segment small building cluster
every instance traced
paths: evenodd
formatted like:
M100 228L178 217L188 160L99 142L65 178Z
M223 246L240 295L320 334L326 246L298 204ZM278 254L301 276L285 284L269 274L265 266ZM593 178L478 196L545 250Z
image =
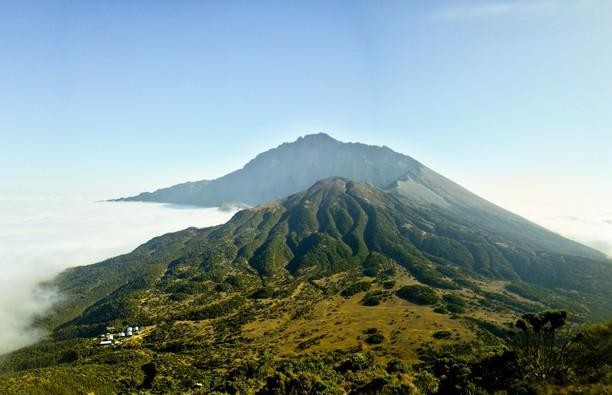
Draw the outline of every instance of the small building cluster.
M121 337L129 337L139 332L139 327L137 326L133 326L135 327L128 326L125 330L118 333L118 336Z
M139 333L140 330L138 326L129 326L122 331L115 333L111 333L112 328L107 328L107 333L100 335L100 341L99 345L103 346L115 344L119 344L123 338L130 337L134 335Z

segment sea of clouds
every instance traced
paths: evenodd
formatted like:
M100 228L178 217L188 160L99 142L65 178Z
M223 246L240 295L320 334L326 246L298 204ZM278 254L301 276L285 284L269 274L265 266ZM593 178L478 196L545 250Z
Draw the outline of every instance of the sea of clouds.
M577 181L571 178L569 182L556 181L553 174L549 177L552 181L543 182L540 176L528 175L521 179L521 187L512 179L502 177L497 181L479 188L479 194L486 197L491 201L512 212L522 216L558 234L596 249L612 258L612 185L602 184L586 179L582 185Z
M530 217L539 224L560 234L566 237L596 249L608 255L612 259L612 210L600 210L589 213L581 213L573 215L545 215L533 213Z
M81 197L0 197L0 354L14 350L39 340L45 334L31 327L32 320L49 309L58 296L51 292L43 292L37 285L42 281L50 279L65 268L94 263L132 250L139 245L156 236L192 226L203 227L224 223L234 214L236 210L224 211L213 208L201 208L148 203L126 202L100 202L93 199Z

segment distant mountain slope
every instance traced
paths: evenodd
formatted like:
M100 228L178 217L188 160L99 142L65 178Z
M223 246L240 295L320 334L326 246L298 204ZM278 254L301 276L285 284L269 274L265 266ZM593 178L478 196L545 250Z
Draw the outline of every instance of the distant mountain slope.
M240 202L253 206L275 200L303 190L321 179L333 176L341 176L372 184L379 187L384 187L405 174L416 170L421 166L418 162L407 156L397 153L386 147L370 146L358 143L342 143L323 133L304 136L292 143L285 143L275 148L260 154L241 169L211 181L206 180L184 183L120 200L150 201L207 206L218 206L224 203Z
M417 171L404 175L389 186L386 191L401 195L412 201L427 205L434 206L452 216L459 222L467 226L472 225L476 226L483 230L500 234L516 243L528 245L530 249L565 254L583 256L601 259L606 258L604 253L563 237L547 229L496 205L478 196L443 176L422 165Z
M259 155L241 169L211 181L189 182L118 200L150 201L207 206L217 206L227 203L245 203L252 206L273 201L306 189L320 179L337 176L371 184L379 188L405 196L415 203L436 207L460 218L466 224L474 224L485 230L498 232L512 239L529 245L531 249L574 255L604 258L603 253L566 239L501 208L479 197L408 156L395 152L388 148L355 143L342 143L325 134L315 134L303 137L292 143L286 143Z

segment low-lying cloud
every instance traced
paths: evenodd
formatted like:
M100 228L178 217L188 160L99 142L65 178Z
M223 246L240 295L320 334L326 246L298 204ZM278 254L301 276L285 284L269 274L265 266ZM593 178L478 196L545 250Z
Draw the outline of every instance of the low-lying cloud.
M39 340L44 334L31 326L32 320L49 309L58 296L50 291L41 290L37 284L53 277L65 268L97 262L116 255L128 252L155 236L193 226L201 227L219 224L227 221L236 211L223 211L212 208L177 208L163 204L124 202L119 203L99 202L83 198L0 198L0 354L14 350Z
M601 210L596 210L569 215L555 215L545 210L542 212L532 212L526 215L530 219L547 228L568 238L579 242L603 252L612 258L612 213Z
M553 217L542 221L545 221L548 227L567 237L599 250L603 252L612 258L612 219L585 217Z

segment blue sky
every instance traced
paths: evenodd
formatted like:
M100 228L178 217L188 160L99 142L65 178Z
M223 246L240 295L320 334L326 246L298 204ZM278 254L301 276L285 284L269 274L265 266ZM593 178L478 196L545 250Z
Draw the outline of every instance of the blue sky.
M583 207L595 203L575 200L587 195L612 196L612 2L607 0L459 1L386 1L273 2L269 1L0 2L0 193L90 193L105 197L131 194L183 181L219 176L240 166L261 151L310 132L326 132L339 139L386 145L412 156L471 189L511 209L538 203L535 194Z

